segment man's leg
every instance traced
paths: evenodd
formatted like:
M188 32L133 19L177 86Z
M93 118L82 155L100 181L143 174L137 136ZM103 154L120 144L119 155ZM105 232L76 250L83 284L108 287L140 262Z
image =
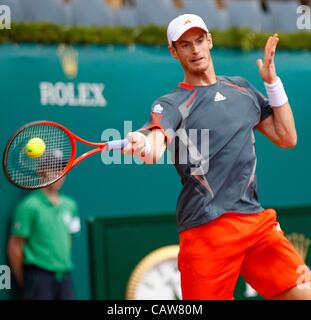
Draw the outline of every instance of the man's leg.
M297 286L273 297L272 299L277 300L311 300L311 282L308 282L304 288L300 288Z
M270 299L310 299L311 295L309 270L305 263L296 251L294 247L279 228L274 210L269 213L268 209L264 223L260 224L259 229L256 235L256 240L249 249L246 254L244 262L242 266L241 273L248 283L260 294L264 297ZM304 273L301 272L303 269Z
M274 300L311 300L311 273L309 268L305 265L298 268L297 272L298 270L299 277L297 281L297 285L294 287L288 290L273 297Z
M232 300L236 283L239 275L245 252L245 243L242 239L243 233L237 226L235 217L231 215L223 215L215 220L204 225L186 230L180 233L180 250L178 258L178 264L181 275L181 283L183 299L190 300Z
M211 259L206 255L201 257L191 258L191 262L187 264L185 257L185 261L180 263L179 267L181 275L181 280L182 296L184 300L233 300L235 296L233 296L243 258L241 255L238 259L234 258L234 262L230 263L227 259L217 260Z
M62 300L74 300L74 292L72 280L70 274L67 274L61 281L57 281L56 279L57 285L57 299Z
M47 271L42 270L34 266L25 267L24 275L23 296L23 300L51 300L55 299L54 289L53 282L53 274Z

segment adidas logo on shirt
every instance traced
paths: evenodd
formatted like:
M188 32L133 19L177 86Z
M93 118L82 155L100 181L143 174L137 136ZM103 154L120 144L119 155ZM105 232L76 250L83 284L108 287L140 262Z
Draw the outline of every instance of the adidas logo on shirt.
M214 99L215 102L226 100L226 96L225 98L220 92L217 92Z

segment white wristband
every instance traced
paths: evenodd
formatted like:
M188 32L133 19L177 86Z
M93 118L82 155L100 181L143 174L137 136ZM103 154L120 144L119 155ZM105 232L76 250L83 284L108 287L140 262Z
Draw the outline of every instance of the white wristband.
M148 139L145 135L140 132L136 132L138 133L143 136L143 137L145 140L145 148L144 152L146 156L148 154L151 152L151 145Z
M288 98L284 89L284 87L280 78L278 76L277 79L273 84L269 84L265 82L264 83L268 97L271 107L280 107L286 103L287 101L288 103Z

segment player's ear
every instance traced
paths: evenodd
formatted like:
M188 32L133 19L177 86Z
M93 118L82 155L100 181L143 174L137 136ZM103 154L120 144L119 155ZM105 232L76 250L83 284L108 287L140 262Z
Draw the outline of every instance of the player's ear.
M213 41L211 33L208 32L207 34L207 38L209 45L209 46L210 51L213 47Z
M176 47L173 45L172 45L168 47L170 52L174 59L179 60L177 53Z

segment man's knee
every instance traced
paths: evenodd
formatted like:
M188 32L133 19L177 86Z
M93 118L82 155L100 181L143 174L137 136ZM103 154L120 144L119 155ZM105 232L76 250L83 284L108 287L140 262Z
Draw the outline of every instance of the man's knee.
M273 297L274 300L311 300L311 282L307 282L302 286L296 286L284 292Z

